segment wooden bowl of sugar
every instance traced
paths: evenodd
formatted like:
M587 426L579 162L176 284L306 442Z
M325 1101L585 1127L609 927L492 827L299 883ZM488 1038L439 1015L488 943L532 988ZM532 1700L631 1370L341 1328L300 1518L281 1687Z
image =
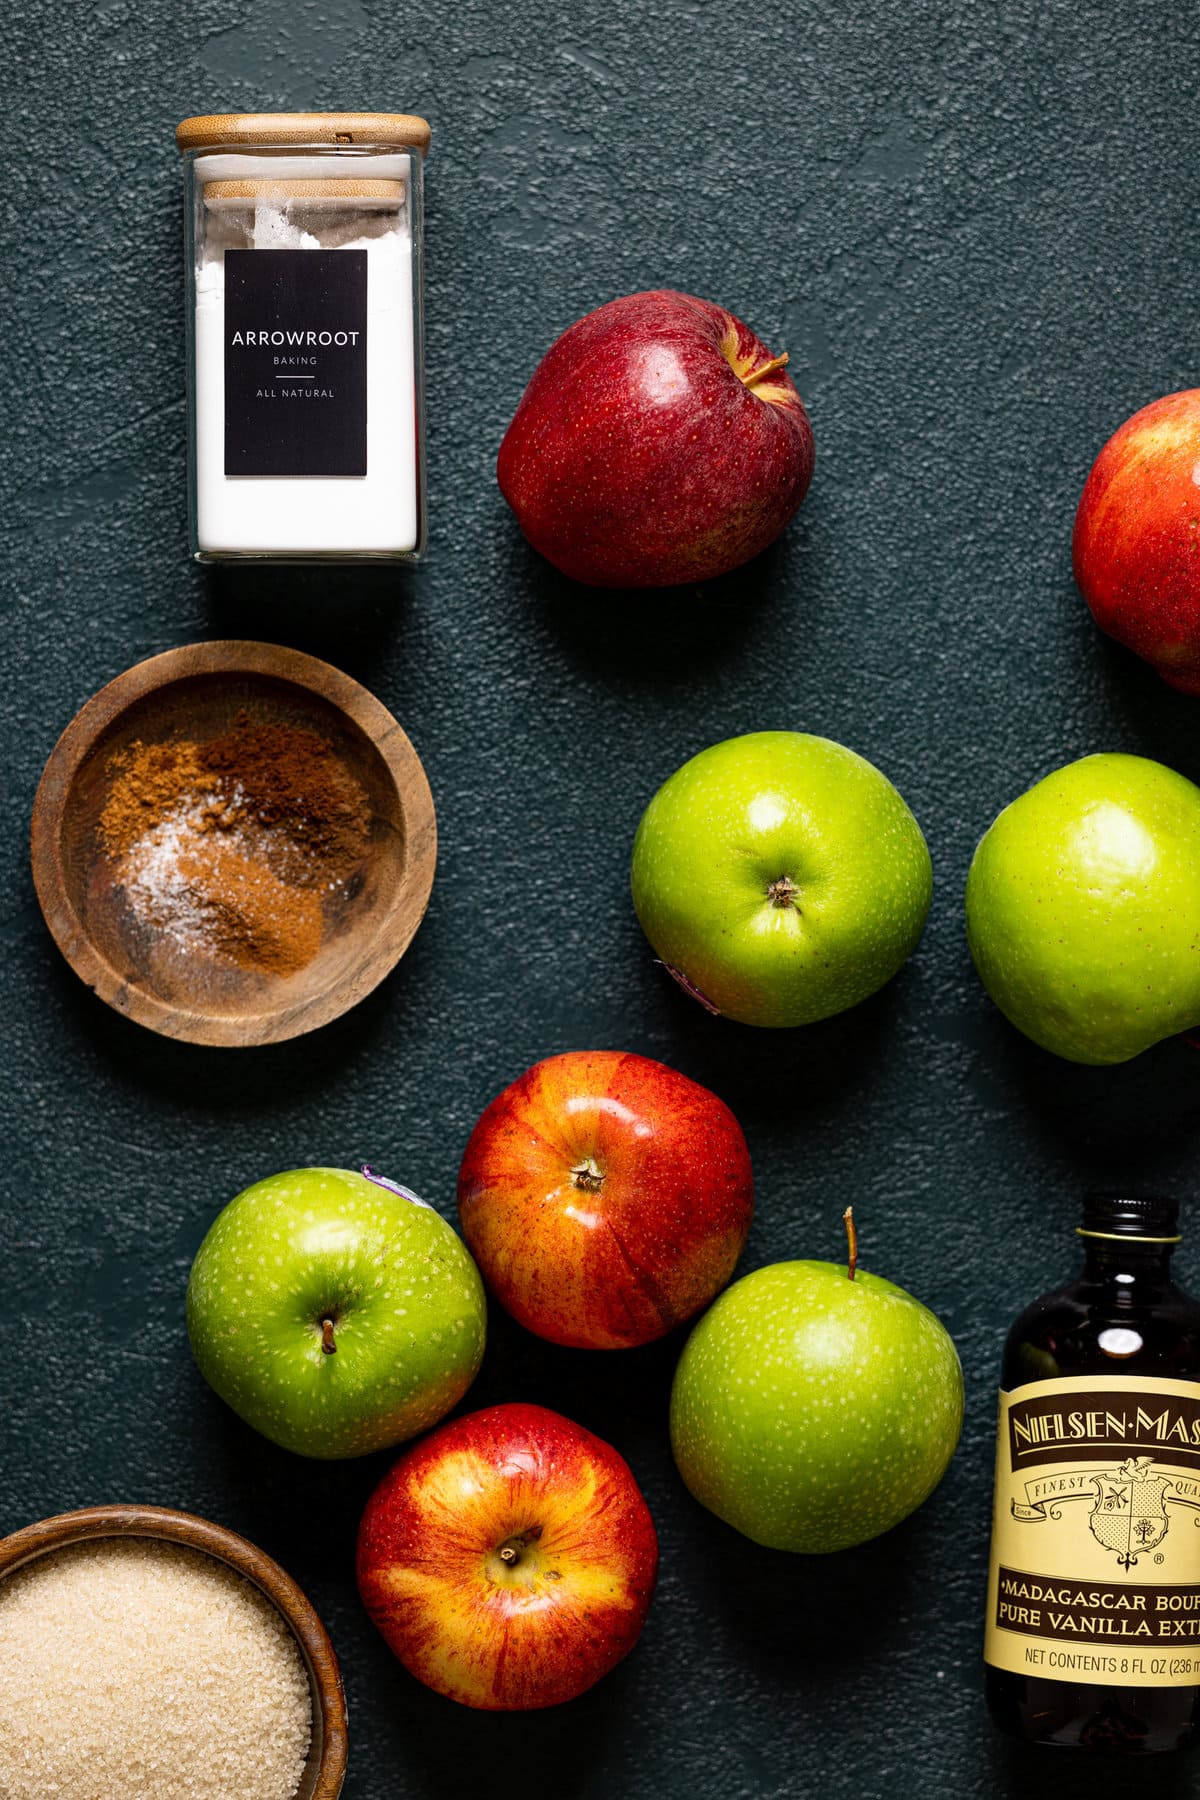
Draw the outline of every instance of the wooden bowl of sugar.
M52 751L36 795L30 839L35 886L47 924L73 970L107 1003L149 1029L197 1044L240 1046L274 1043L309 1031L343 1014L376 986L404 954L426 910L436 862L436 820L429 785L416 751L394 717L361 684L316 658L275 645L227 641L193 645L148 659L111 682L84 706Z
M81 1792L98 1795L153 1800L168 1772L172 1791L213 1800L337 1800L348 1763L346 1707L337 1660L325 1628L304 1593L278 1565L243 1537L201 1518L160 1507L110 1505L58 1515L0 1539L0 1793L18 1800Z

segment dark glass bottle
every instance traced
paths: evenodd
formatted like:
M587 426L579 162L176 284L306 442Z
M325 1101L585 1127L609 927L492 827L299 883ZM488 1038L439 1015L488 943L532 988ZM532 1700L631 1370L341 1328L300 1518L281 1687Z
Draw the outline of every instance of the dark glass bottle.
M1007 1339L1003 1366L995 1515L989 1576L986 1687L989 1709L1000 1728L1031 1743L1139 1755L1185 1747L1200 1729L1200 1304L1171 1281L1170 1258L1177 1241L1177 1204L1164 1199L1090 1196L1079 1231L1087 1252L1077 1280L1037 1300L1017 1319Z

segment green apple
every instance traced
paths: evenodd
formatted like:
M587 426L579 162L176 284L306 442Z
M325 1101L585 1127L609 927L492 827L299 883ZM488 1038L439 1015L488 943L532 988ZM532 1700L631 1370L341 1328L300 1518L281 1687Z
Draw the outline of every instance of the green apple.
M455 1232L424 1201L368 1171L306 1168L275 1175L246 1188L218 1215L195 1256L187 1292L187 1323L192 1349L203 1376L239 1416L269 1439L300 1454L324 1459L361 1455L405 1440L441 1419L468 1389L483 1356L486 1314L482 1283L474 1262Z
M928 914L932 889L931 863L922 831L899 793L875 767L856 753L823 737L774 730L727 739L698 754L672 775L652 799L638 827L632 858L632 893L639 921L658 955L681 984L712 1011L754 1026L790 1027L818 1020L864 1000L894 975L916 946Z
M676 1372L671 1399L671 1441L677 1465L691 1493L717 1516L767 1548L822 1554L854 1546L889 1530L916 1509L940 1482L960 1437L963 1403L962 1373L953 1341L936 1316L899 1286L845 1264L793 1260L769 1265L739 1280L718 1299L690 1334Z
M1100 1065L1127 1061L1163 1038L1200 1023L1200 788L1156 761L1125 754L1095 754L1058 769L1009 805L992 824L976 850L965 891L968 945L985 988L1008 1019L1039 1045L1071 1061Z

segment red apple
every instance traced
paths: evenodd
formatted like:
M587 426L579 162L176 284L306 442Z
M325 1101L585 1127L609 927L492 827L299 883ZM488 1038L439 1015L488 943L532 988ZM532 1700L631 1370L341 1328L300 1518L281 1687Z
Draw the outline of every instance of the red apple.
M711 1092L664 1064L632 1053L586 1051L559 1055L536 1064L488 1105L470 1137L459 1173L458 1198L463 1233L494 1295L523 1326L554 1343L611 1350L650 1342L702 1309L727 1282L745 1243L753 1211L753 1175L743 1132L729 1108Z
M444 1424L403 1455L379 1484L366 1505L358 1537L357 1574L364 1605L394 1654L426 1686L465 1705L488 1710L527 1710L559 1704L585 1691L629 1653L643 1628L655 1584L659 1548L651 1515L626 1463L610 1446L564 1416L538 1406L508 1403Z
M1167 683L1187 693L1200 694L1200 388L1171 394L1140 409L1117 430L1100 452L1085 484L1074 526L1073 559L1076 581L1100 627L1154 666Z
M500 447L497 470L500 487L532 546L571 579L602 587L663 586L708 580L750 560L776 538L803 500L814 468L813 436L800 396L784 368L786 354L776 357L744 323L718 305L672 290L657 290L614 300L575 323L554 343L535 371Z

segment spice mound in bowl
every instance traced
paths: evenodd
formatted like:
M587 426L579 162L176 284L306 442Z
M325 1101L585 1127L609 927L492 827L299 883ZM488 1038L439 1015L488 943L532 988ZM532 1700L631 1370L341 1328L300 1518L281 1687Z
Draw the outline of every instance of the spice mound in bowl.
M250 1582L207 1553L152 1539L102 1540L68 1546L18 1568L0 1582L0 1794L7 1800L44 1800L53 1795L90 1800L290 1800L300 1789L313 1734L310 1681L296 1639L276 1609Z
M182 737L162 743L134 742L109 760L110 789L99 823L100 838L117 866L114 874L139 924L161 930L180 950L279 975L291 975L311 962L321 947L330 900L342 896L364 862L370 845L371 811L364 786L317 733L278 720L259 723L243 710L230 729L202 742Z
M337 1018L376 986L402 956L420 923L431 890L436 854L436 822L429 787L415 750L393 716L359 683L317 659L273 645L219 641L165 653L135 667L100 691L68 727L46 763L33 814L32 852L35 883L47 924L76 972L109 1004L155 1031L202 1044L244 1045L281 1041Z

